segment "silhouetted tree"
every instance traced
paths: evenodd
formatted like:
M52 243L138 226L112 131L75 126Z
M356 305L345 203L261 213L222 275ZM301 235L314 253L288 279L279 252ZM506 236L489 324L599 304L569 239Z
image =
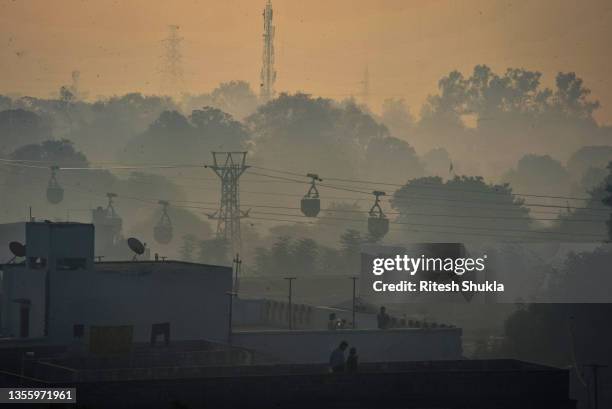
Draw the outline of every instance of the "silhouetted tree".
M0 155L5 155L19 147L25 145L38 143L51 138L51 127L40 116L35 113L21 109L11 109L0 112Z
M383 124L388 127L392 135L402 139L407 140L412 136L413 129L415 125L415 120L409 111L404 99L386 99L383 104L382 109L382 114L381 119Z
M272 247L270 253L272 260L271 266L273 270L270 272L276 274L282 274L286 275L291 273L288 269L293 267L291 256L291 247L292 241L287 237L279 237Z
M505 322L505 338L500 350L495 354L498 356L542 363L559 367L573 366L593 362L612 362L612 356L608 347L612 339L612 331L609 324L609 317L612 312L612 304L531 304L513 313ZM574 362L574 356L578 361Z
M609 130L598 127L592 115L600 103L589 99L590 93L576 73L561 73L557 75L554 89L544 88L541 83L542 73L509 67L503 74L494 73L487 65L477 65L468 77L455 70L439 80L437 93L429 97L422 109L421 116L412 143L419 149L430 149L442 146L450 152L457 163L461 163L461 168L477 174L486 173L488 177L498 177L499 167L503 164L507 167L527 152L546 153L559 157L565 156L585 143L594 144L598 141L603 144L610 134ZM490 165L486 159L475 162L470 161L475 155L480 158L495 157Z
M426 173L431 176L439 176L444 178L452 176L451 165L451 159L447 150L443 148L434 148L422 155L421 160L424 166Z
M230 247L228 242L222 238L212 238L214 239L202 240L199 243L199 251L198 260L203 263L217 265L230 265Z
M422 176L424 172L424 168L415 151L407 142L393 137L378 137L370 140L366 148L365 157L365 164L366 174L370 175L374 175L385 180L399 180L404 181L413 178Z
M229 115L215 108L206 107L200 110L195 110L188 119L177 111L165 111L153 122L145 132L132 138L121 155L127 161L166 163L170 162L191 163L201 163L203 158L208 158L212 150L241 150L249 137L243 126Z
M182 243L180 253L181 260L188 261L194 261L194 253L196 249L197 242L197 238L192 234L187 234L182 237Z
M607 224L609 220L609 212L606 212L604 205L607 203L608 191L612 178L608 175L604 180L588 191L588 200L579 202L565 212L560 213L558 218L559 220L552 230L560 232L568 236L572 241L583 242L595 242L600 241L609 236L609 227Z
M254 252L255 254L254 261L255 259L255 270L256 274L261 275L266 275L271 273L273 269L272 261L270 255L270 250L266 248L262 247L256 247Z
M249 136L244 126L230 115L216 108L209 107L205 107L200 110L194 110L191 115L190 120L197 134L206 141L207 145L222 150L239 150L243 148Z
M256 110L258 102L257 97L250 87L249 83L242 81L231 81L229 82L221 83L218 87L213 90L211 94L212 102L212 106L226 112L239 119L242 119L251 114Z
M364 241L360 232L353 229L348 229L341 235L340 239L341 253L344 260L343 264L345 271L349 274L357 274L360 270L361 256L361 246Z
M255 269L258 274L265 275L273 274L282 275L294 274L301 275L324 274L357 274L360 270L360 257L362 238L358 231L349 229L341 236L339 244L341 248L325 246L310 238L299 238L292 240L287 237L279 237L269 249L259 247L255 249Z
M528 237L528 233L520 232L529 229L531 222L529 216L529 209L524 206L524 201L513 196L511 188L507 185L495 185L487 184L482 177L459 176L445 182L440 177L426 177L412 180L394 193L390 204L400 213L396 220L402 224L397 227L402 231L401 236L412 240L440 242L456 241L477 242L495 240L506 241L522 237Z
M502 177L502 181L509 184L519 192L526 193L536 193L546 195L563 195L569 193L570 185L569 174L562 164L548 155L536 155L530 154L522 157L518 162L516 168L509 171Z
M11 109L13 103L11 98L4 95L0 95L0 111Z
M567 168L574 180L580 180L590 168L594 168L605 169L609 162L612 161L612 146L584 146L573 153L567 161Z
M31 161L40 161L50 164L56 164L77 166L84 167L88 166L88 161L84 154L76 149L73 142L65 139L63 140L47 140L39 144L31 144L23 146L17 149L10 155L11 159Z
M287 266L285 267L291 270L286 273L294 273L298 275L311 275L316 273L317 259L319 250L317 244L314 240L307 238L303 238L292 244L290 251L290 256L292 260L291 267Z
M230 114L235 118L241 120L256 111L258 103L258 99L248 83L244 81L232 81L219 84L211 93L199 94L195 95L189 94L184 96L181 104L187 113L205 106L210 106Z
M364 162L367 148L371 140L390 136L386 127L376 122L372 116L362 110L353 103L337 104L328 99L313 98L308 95L299 93L294 95L282 94L277 98L258 108L257 112L247 118L246 122L253 134L253 147L255 160L260 163L287 169L314 169L322 175L331 174L342 176L361 176L360 172L366 171ZM413 159L409 156L404 159L409 162Z
M348 230L360 231L364 235L367 228L367 210L360 207L357 203L337 202L333 202L322 211L317 218L316 227L315 231L318 242L331 247L337 247L338 243L338 238Z
M600 106L599 101L590 101L586 98L591 94L591 90L583 86L583 80L577 76L574 72L565 73L559 72L556 78L556 91L554 95L554 106L568 116L583 119L591 120L593 112Z

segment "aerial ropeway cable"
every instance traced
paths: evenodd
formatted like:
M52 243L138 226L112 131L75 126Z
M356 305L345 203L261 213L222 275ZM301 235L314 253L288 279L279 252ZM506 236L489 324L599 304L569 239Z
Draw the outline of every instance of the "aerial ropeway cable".
M288 174L289 177L249 172L255 176L295 183L308 183L310 187L304 196L297 194L301 199L300 207L289 207L254 204L248 205L256 208L301 209L300 217L315 218L320 214L321 206L319 188L325 188L375 196L375 204L368 210L341 209L337 211L348 213L368 212L368 230L373 238L383 238L388 232L391 224L406 224L427 227L442 227L442 224L403 222L388 219L389 214L385 214L381 207L385 193L380 191L368 192L362 189L339 185L330 185L322 181L317 174L311 173L306 175L311 181L297 180L298 174L277 170L273 171ZM521 209L508 208L508 203L489 200L433 196L425 196L419 193L410 195L412 201L418 201L427 205L436 206L435 202L453 203L453 207L471 209L495 210L495 214L447 214L447 212L391 212L390 216L402 214L417 216L465 219L515 219L520 220L529 216L520 217L498 216L496 212L525 211ZM94 194L93 192L61 186L59 182L59 171L95 170L104 168L85 168L41 165L15 160L0 160L0 164L15 167L36 168L51 171L51 177L47 180L44 176L40 178L41 184L47 182L47 200L55 205L63 201L65 189L85 194ZM103 218L103 224L117 234L121 231L122 221L115 211L113 205L114 194L107 194L109 203L106 209L100 207L94 211L94 221L96 225L96 213ZM595 207L590 203L585 206L555 205L538 203L524 203L524 206L539 208L552 208L598 212L609 214L609 207ZM163 226L167 233L160 233L158 242L172 241L172 224L167 212L162 212L162 217L155 227ZM515 232L552 236L573 235L599 237L599 234L576 233L566 233L550 231L541 231L526 229L514 229ZM154 169L167 168L193 167L197 165L156 165L134 166L126 165L103 167L109 170L148 168ZM142 198L144 197L121 196L124 198L149 203L149 205L162 204L158 197ZM582 219L568 219L567 222L594 223L602 223L599 219ZM328 181L333 180L351 182L375 183L375 182L344 179L325 178ZM215 203L194 200L178 200L178 202L201 204ZM498 228L486 226L478 229L500 233ZM478 206L465 206L455 205L454 202L478 203ZM282 192L242 192L272 195L283 194ZM475 226L452 226L464 230L476 230ZM565 196L523 195L527 196L542 197L559 199ZM554 221L559 218L540 218L536 217L532 220ZM204 209L203 207L178 205L177 207L186 208ZM369 200L365 198L346 198L341 199L354 200ZM459 191L473 192L472 189L452 189ZM285 218L291 214L274 213ZM395 198L409 193L395 193ZM532 212L545 212L539 209ZM283 193L289 197L294 194ZM603 237L592 240L604 240ZM484 202L489 206L481 206ZM28 161L33 163L43 161ZM270 171L266 168L257 168ZM266 214L256 211L257 214ZM571 199L582 199L577 197ZM518 196L522 194L512 194Z

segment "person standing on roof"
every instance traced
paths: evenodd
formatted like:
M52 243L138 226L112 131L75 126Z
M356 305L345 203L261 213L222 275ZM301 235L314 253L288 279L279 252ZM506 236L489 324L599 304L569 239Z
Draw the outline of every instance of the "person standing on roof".
M347 372L352 373L357 372L358 366L358 358L357 351L355 347L351 347L349 351L349 355L346 361L346 368Z
M345 351L349 345L346 341L342 341L337 348L332 351L329 362L330 364L331 371L335 373L342 372L344 371L346 362L345 355Z
M391 319L389 315L386 311L386 307L382 306L381 305L379 314L377 316L377 320L378 328L381 329L387 329L390 327L390 323Z

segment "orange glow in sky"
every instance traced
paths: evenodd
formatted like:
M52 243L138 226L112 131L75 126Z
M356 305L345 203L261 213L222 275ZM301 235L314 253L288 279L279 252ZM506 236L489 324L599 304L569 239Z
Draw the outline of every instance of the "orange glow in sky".
M500 73L509 66L543 71L545 84L552 87L557 71L575 71L603 104L596 117L602 123L612 124L612 84L610 80L611 59L609 41L612 36L612 3L603 0L586 2L563 0L518 1L444 0L273 0L276 40L277 91L302 91L339 99L360 94L366 64L370 74L371 106L377 112L385 97L405 98L415 115L428 94L435 92L438 79L455 68L467 73L475 64L488 64ZM81 88L91 98L135 91L160 93L163 42L169 24L177 24L184 39L182 45L184 80L180 90L193 93L208 92L220 82L238 79L248 80L254 89L258 88L262 46L262 12L265 0L177 1L138 0L122 1L98 0L11 1L0 0L0 93L48 97L57 95L59 87L69 83L71 70L81 71Z

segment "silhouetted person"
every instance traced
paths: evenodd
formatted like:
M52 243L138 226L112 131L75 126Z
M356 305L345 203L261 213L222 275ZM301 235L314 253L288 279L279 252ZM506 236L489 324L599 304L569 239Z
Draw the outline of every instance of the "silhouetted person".
M337 329L337 320L336 315L335 313L331 313L329 316L328 326L328 330L333 330Z
M345 359L345 351L349 345L346 341L342 341L336 349L331 353L330 360L330 366L331 370L335 373L344 371L346 362Z
M386 307L382 306L381 305L380 310L380 311L377 317L378 327L380 329L388 329L390 324L390 317L386 312Z
M351 372L352 373L357 372L358 366L358 357L357 352L355 347L352 347L349 351L349 355L346 361L346 368L347 372Z

